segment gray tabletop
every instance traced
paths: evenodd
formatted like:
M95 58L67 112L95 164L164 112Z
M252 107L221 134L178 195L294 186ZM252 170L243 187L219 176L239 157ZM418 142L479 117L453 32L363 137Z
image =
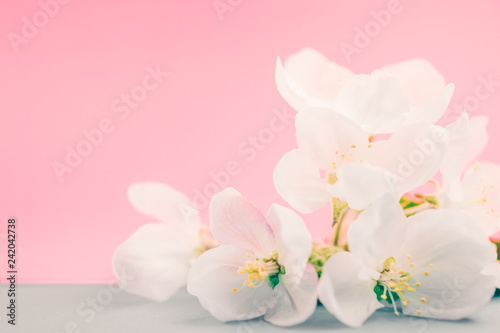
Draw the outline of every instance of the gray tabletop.
M305 323L288 329L273 326L261 320L242 322L223 323L219 322L200 306L197 300L185 291L181 291L171 300L161 303L150 301L124 292L111 285L24 285L18 286L16 327L7 324L6 307L7 303L6 286L0 284L0 303L1 313L0 332L52 333L81 332L155 333L160 332L229 332L233 333L276 332L324 332L328 331L343 332L425 333L440 332L467 332L500 333L500 298L496 297L486 308L472 318L455 322L440 321L400 316L395 316L390 309L379 310L369 319L361 329L354 329L344 326L328 313L322 306L318 307L314 315Z

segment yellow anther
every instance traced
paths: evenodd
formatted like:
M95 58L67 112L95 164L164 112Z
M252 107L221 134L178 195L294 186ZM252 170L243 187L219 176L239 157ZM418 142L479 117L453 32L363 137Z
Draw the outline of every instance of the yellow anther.
M429 268L433 268L433 264L429 264Z
M402 302L403 306L407 306L408 305L408 301L404 301Z
M410 267L414 267L415 265L415 263L410 263Z
M269 258L265 258L261 260L257 258L253 261L247 261L245 267L240 267L236 272L241 275L248 274L248 278L243 282L243 286L259 288L269 276L280 274L281 267L278 263L278 259L279 257L277 251L273 250ZM238 291L235 287L232 291ZM251 255L248 253L247 257Z
M236 292L239 290L236 288L234 288L233 287L232 292Z
M405 274L405 271L401 270L398 271L398 272L400 275Z
M421 314L423 312L420 310L416 310L416 313Z
M409 283L408 282L404 282L406 283L404 284L407 289L409 287Z
M406 256L408 260L411 260L412 259L411 255L407 254L409 255Z
M416 285L418 287L422 286L421 285L421 283L420 282L416 282L415 286Z
M427 302L426 298L422 297L421 299L420 297L420 301L424 302L425 304Z
M424 274L426 276L428 276L430 273L427 271L425 271Z
M385 295L381 295L380 297L385 300L386 298L387 300L387 296L384 294Z

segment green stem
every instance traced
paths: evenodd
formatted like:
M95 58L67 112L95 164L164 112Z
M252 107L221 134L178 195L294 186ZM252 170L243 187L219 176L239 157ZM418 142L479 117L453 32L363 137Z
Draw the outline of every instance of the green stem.
M333 244L334 246L338 246L342 224L346 216L349 211L350 210L346 208L341 214L338 220L339 220L337 224L337 228L334 239Z

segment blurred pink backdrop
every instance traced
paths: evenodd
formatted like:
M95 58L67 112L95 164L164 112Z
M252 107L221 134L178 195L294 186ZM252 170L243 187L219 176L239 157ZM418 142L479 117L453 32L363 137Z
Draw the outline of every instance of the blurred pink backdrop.
M212 176L234 161L239 165L227 184L238 189L264 211L274 202L287 205L274 190L272 175L274 167L282 154L295 146L293 112L280 97L274 82L276 56L284 58L306 46L316 48L331 59L358 72L369 72L383 65L417 57L427 58L456 88L452 104L467 101L473 105L476 86L481 84L479 77L500 82L500 47L498 41L500 30L500 2L495 0L477 2L463 1L395 0L331 1L262 1L230 0L174 1L146 0L70 1L42 0L2 1L1 24L0 84L2 107L0 126L2 166L0 194L1 208L0 232L5 231L8 217L15 216L18 220L19 281L27 283L92 283L112 281L111 257L114 249L141 225L152 220L135 211L127 201L125 188L133 182L151 180L167 183L193 197L207 186L214 188ZM499 149L495 144L500 138L500 93L498 84L487 98L479 99L471 113L490 116L490 144L480 158L500 162ZM396 5L397 11L349 59L341 52L340 43L354 44L355 32L375 20L375 14ZM330 210L326 209L304 217L314 237L323 238L329 230ZM56 175L53 168L54 161L66 165L67 146L87 154ZM84 131L93 136L94 144L86 147ZM136 100L127 105L122 96L132 94ZM277 122L279 130L269 131L271 121ZM207 210L202 208L202 215L206 222Z

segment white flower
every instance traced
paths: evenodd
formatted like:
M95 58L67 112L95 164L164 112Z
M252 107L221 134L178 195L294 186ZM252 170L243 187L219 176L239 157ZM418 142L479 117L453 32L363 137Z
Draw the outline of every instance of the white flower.
M191 201L182 193L164 184L149 182L131 184L127 192L130 202L138 211L153 218L159 222L149 223L142 226L127 240L116 249L113 260L113 267L119 284L123 281L124 289L128 292L163 302L186 284L188 272L192 262L207 245L203 243L200 237L200 230L201 226L198 212ZM133 281L128 281L127 275L133 274Z
M422 59L414 59L381 68L370 75L361 74L356 75L349 70L329 61L320 53L312 49L305 49L287 58L284 68L279 58L276 67L276 83L279 91L285 100L298 111L305 111L317 107L332 109L353 121L370 134L385 133L391 133L404 124L422 123L434 124L446 111L454 89L452 84L445 86L445 80L430 63Z
M220 321L245 320L260 317L276 325L289 326L303 322L314 312L317 299L316 294L317 274L314 268L307 262L312 249L311 238L301 219L290 210L278 205L272 205L266 218L248 201L234 189L228 188L213 197L210 204L210 227L215 238L221 243L220 247L206 251L194 263L188 277L188 291L199 298L201 305Z
M394 301L399 298L403 314L442 319L459 319L470 316L488 303L495 292L495 277L481 273L492 266L496 259L495 247L487 240L474 222L469 219L467 215L451 210L444 209L423 211L407 219L400 205L390 197L386 196L361 213L350 229L348 237L350 252L335 253L325 264L318 288L319 297L324 306L342 322L350 326L360 326L375 310L384 306L379 300L391 301L397 315L399 311Z
M448 126L450 139L449 146L442 163L441 170L443 177L443 188L437 195L443 207L457 208L467 213L476 219L488 236L500 230L500 165L492 162L479 162L473 163L482 150L486 145L488 138L485 128L488 122L487 118L482 116L469 119L465 111L458 120Z
M346 201L352 209L362 210L382 195L395 189L399 196L424 184L435 174L441 164L447 139L447 132L439 126L421 124L403 127L386 140L377 141L371 143L362 128L350 120L329 109L311 109L306 112L299 112L296 117L296 135L299 148L286 153L277 164L274 173L274 183L279 194L293 207L300 212L308 213L320 208L335 198Z

